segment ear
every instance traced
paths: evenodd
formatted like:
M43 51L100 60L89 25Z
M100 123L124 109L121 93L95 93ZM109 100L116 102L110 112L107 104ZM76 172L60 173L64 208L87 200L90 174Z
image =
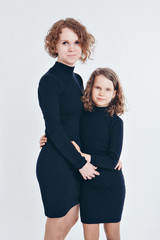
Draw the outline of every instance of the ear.
M58 52L55 44L54 49L54 50L57 54Z
M112 100L116 95L116 90L115 89L113 93Z

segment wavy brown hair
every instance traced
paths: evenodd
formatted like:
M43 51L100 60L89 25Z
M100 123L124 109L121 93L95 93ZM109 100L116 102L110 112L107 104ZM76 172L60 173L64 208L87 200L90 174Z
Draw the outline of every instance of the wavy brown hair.
M81 99L84 104L84 109L88 111L93 111L93 108L94 104L92 100L92 89L96 76L98 76L102 75L113 82L114 90L116 90L116 94L109 104L106 109L107 113L111 116L115 115L113 114L121 115L126 111L125 104L125 99L122 88L120 82L120 81L117 75L112 69L108 68L97 68L91 75L87 83L86 90L85 88L84 94Z
M77 34L82 50L82 54L80 59L83 63L84 62L87 60L88 57L90 59L91 54L94 49L95 39L93 35L87 32L86 27L83 25L78 21L72 18L67 18L64 20L60 20L53 24L53 25L48 32L47 36L45 38L45 49L48 53L51 56L55 58L59 55L55 52L55 47L59 39L59 34L62 33L62 29L64 28L68 28L72 30L75 34Z

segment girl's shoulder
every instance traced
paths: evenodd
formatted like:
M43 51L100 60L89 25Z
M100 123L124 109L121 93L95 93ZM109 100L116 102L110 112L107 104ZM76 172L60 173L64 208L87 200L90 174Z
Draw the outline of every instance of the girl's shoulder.
M112 116L112 124L116 124L123 125L123 121L120 116L119 116L115 114Z

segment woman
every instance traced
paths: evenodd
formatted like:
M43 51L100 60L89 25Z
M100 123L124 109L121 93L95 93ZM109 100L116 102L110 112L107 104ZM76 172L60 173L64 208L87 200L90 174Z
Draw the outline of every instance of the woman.
M64 20L60 20L53 25L45 39L45 47L51 57L57 57L57 62L42 77L39 82L38 93L39 102L43 115L45 123L45 134L48 139L46 145L42 148L37 161L36 171L43 202L45 214L47 217L45 233L45 240L64 239L67 234L78 218L78 211L80 184L80 175L85 179L91 179L100 173L96 172L96 168L78 153L70 141L74 141L79 144L79 120L83 105L80 100L82 93L83 85L81 77L73 72L75 63L79 60L85 62L90 55L92 47L95 41L93 36L87 32L86 28L77 21L71 18Z

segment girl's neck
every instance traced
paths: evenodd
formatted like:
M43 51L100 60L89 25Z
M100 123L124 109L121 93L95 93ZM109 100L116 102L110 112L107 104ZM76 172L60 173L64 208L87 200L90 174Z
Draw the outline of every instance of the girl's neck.
M95 105L93 106L94 110L101 111L103 111L107 109L109 107L107 106L102 106L100 107Z

